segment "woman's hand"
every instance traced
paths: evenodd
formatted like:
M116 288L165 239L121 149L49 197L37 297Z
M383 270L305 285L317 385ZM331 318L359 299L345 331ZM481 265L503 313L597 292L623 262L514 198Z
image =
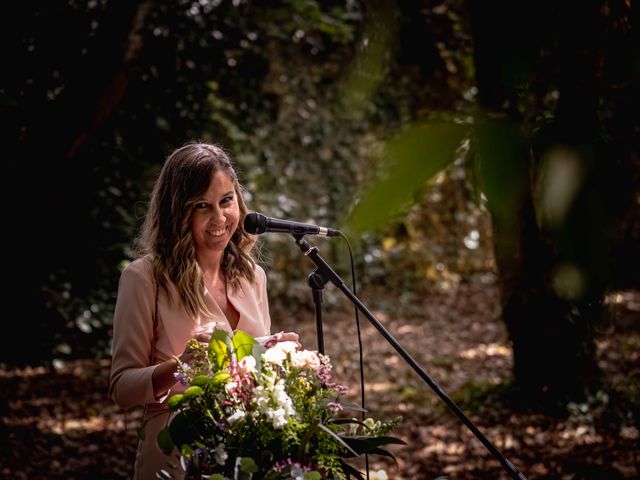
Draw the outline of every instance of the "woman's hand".
M152 374L152 385L155 399L158 400L172 388L176 383L176 379L174 375L178 368L179 363L186 363L203 354L207 347L211 337L211 332L202 332L196 334L192 339L188 341L183 352L180 356L174 356L163 362L157 365Z
M302 346L299 341L299 335L294 332L278 332L278 333L265 337L261 337L265 339L264 343L263 343L265 347L269 348L273 346L278 342L291 341L296 343L297 347L301 348Z
M200 355L202 350L199 346L206 350L211 338L212 334L211 332L201 332L203 333L198 333L191 339L187 343L184 350L181 355L176 358L182 363L188 363L194 358Z

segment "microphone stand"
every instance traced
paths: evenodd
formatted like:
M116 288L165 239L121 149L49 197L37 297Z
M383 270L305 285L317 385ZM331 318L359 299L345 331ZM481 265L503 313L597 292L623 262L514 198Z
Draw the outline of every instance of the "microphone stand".
M308 277L308 283L312 290L312 296L314 304L316 323L318 350L321 354L324 354L323 328L322 319L322 291L327 282L323 275L320 273L319 269L315 269Z
M429 376L402 346L384 327L357 296L351 292L339 275L333 270L319 254L317 247L311 245L303 239L304 234L292 234L299 248L317 267L309 277L309 284L313 290L317 327L319 335L317 344L323 348L321 312L320 313L322 289L326 283L331 282L366 316L369 321L421 378L460 419L500 463L513 480L526 480L526 478L480 431L465 415L461 410Z

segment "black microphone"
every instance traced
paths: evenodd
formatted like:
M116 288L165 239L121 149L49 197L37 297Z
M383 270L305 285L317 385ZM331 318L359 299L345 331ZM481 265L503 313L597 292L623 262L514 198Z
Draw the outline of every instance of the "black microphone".
M311 235L334 236L340 235L340 231L330 228L309 224L267 217L259 213L254 212L246 215L244 222L244 227L245 231L251 234L260 234L268 232L288 233L294 235Z

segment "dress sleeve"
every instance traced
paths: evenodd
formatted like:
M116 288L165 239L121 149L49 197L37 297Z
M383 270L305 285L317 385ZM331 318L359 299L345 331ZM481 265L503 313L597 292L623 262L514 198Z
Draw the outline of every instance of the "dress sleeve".
M269 310L269 305L267 289L267 280L265 271L260 266L256 266L256 280L258 291L259 306L261 314L263 320L264 330L269 334L271 330L271 320Z
M122 273L120 278L113 322L113 349L109 393L114 402L121 407L126 408L147 403L160 403L164 398L156 399L153 394L152 375L156 365L149 366L153 335L153 316L155 312L155 288L152 280L130 264Z

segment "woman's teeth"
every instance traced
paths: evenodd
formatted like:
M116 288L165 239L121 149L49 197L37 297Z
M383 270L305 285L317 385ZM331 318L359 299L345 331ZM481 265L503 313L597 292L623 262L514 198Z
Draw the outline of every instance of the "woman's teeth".
M224 234L226 229L227 228L223 228L218 230L212 231L208 231L209 234L213 236L220 236Z

